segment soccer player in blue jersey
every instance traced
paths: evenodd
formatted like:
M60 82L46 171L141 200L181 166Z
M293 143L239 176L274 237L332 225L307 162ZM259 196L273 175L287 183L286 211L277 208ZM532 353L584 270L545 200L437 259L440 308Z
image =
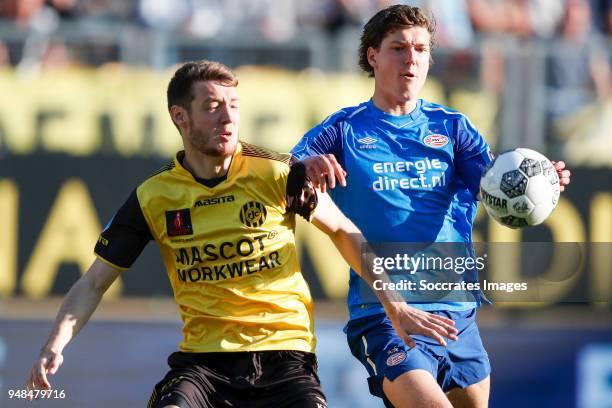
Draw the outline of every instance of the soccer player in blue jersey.
M309 131L291 152L306 165L308 176L323 190L335 187L336 178L345 188L331 190L332 197L341 210L357 225L369 242L471 243L481 175L492 158L488 145L466 116L449 108L423 100L418 97L427 77L433 44L434 24L419 8L397 4L380 11L365 25L361 39L359 65L365 72L374 77L375 89L371 99L359 105L340 110ZM488 406L490 364L475 321L476 310L483 300L478 293L471 302L434 302L411 304L411 309L452 319L459 334L447 343L441 336L424 331L423 325L415 320L410 337L393 325L362 280L351 270L348 299L350 318L346 330L350 349L368 370L370 391L384 400L388 407L484 407ZM570 173L562 162L555 164L563 189L569 182ZM433 327L429 321L424 327Z

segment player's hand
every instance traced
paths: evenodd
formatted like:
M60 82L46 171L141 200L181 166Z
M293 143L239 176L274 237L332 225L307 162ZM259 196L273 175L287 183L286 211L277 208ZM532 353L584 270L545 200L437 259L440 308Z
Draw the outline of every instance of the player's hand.
M411 348L416 346L416 342L409 336L418 334L430 337L437 341L441 346L446 346L445 337L452 340L457 340L458 331L454 326L455 324L453 320L437 315L420 310L410 306L403 302L395 302L390 310L387 310L387 314L398 336Z
M558 175L560 184L560 190L562 193L565 189L565 186L569 184L570 184L570 180L571 174L570 170L565 169L565 163L562 161L557 161L559 162L552 161L552 163Z
M55 374L63 362L63 355L59 353L47 349L43 349L39 357L35 362L30 372L26 385L26 389L30 390L39 389L51 389L51 384L46 376Z
M327 188L328 187L332 189L336 187L336 178L344 188L346 185L346 173L337 161L333 154L327 154L308 157L302 160L302 162L305 166L306 170L306 174L313 184L315 188L319 188L321 192L325 193Z

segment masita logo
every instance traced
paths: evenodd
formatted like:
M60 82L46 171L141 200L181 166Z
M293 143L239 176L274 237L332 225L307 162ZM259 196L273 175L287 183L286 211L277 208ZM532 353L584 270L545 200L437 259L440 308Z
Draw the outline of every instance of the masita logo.
M437 148L440 148L448 144L449 139L447 136L439 134L433 134L425 137L423 141L426 145Z
M194 207L201 207L214 205L228 202L232 202L235 201L235 197L232 195L226 195L228 196L224 196L209 198L210 199L197 200L194 205Z

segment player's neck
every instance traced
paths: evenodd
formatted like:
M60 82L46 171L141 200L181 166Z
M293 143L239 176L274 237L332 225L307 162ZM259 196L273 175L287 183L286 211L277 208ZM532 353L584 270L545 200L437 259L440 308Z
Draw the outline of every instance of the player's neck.
M232 155L222 156L212 156L190 149L186 149L183 162L183 166L197 178L210 179L221 177L227 174L232 160Z
M397 98L390 95L386 95L381 92L375 92L372 98L372 100L375 106L382 111L395 116L401 116L409 114L416 108L417 103L417 99L409 100L398 100Z

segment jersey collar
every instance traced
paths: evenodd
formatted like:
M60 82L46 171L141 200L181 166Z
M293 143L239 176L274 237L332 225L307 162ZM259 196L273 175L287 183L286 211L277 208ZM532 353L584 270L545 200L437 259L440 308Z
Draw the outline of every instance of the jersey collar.
M174 166L175 171L180 175L186 177L203 186L203 187L210 188L198 182L193 174L186 169L182 164L183 159L185 154L184 150L182 150L177 152L173 160ZM227 179L231 179L237 170L239 166L240 159L243 149L242 144L239 140L237 143L236 149L233 155L228 171L226 175Z
M369 113L377 119L385 122L390 124L395 127L402 128L410 124L418 119L422 114L422 99L418 99L416 106L413 111L406 115L393 115L383 111L376 107L371 98L367 103Z

